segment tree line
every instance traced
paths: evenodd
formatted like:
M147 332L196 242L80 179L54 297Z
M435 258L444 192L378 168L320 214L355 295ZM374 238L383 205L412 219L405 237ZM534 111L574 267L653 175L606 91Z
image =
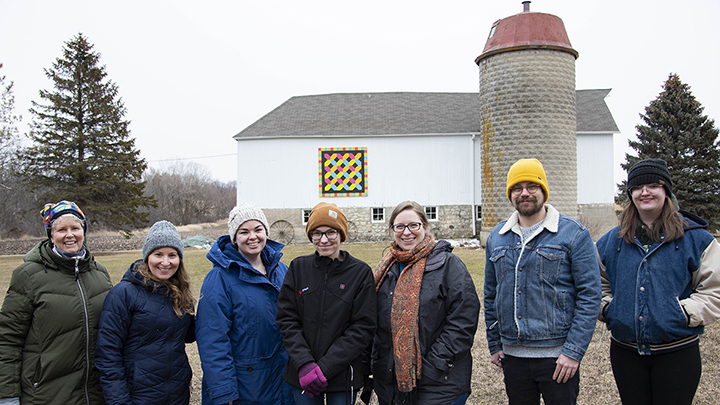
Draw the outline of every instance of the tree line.
M39 100L32 103L29 133L20 135L16 125L23 119L14 112L13 82L0 75L0 238L43 233L36 214L44 203L64 199L76 202L88 217L91 229L105 229L130 233L134 229L145 227L160 219L166 219L178 225L223 219L235 203L235 183L215 182L199 165L176 165L162 171L150 168L135 146L118 86L107 77L105 66L100 64L100 55L81 32L63 45L62 53L45 72L54 87L39 92ZM661 158L667 161L674 183L674 192L680 207L701 216L709 222L711 231L720 229L720 143L714 121L703 114L703 108L690 91L690 86L681 82L678 75L670 74L659 96L649 104L640 116L644 124L636 126L636 139L628 142L638 155L627 154L622 167L627 171L638 159ZM618 185L617 203L627 203L624 181Z
M176 165L165 171L150 169L136 147L126 118L127 112L116 84L107 77L106 67L100 64L100 55L82 33L64 44L61 54L44 73L52 83L52 88L40 90L39 100L31 102L29 132L21 137L17 126L22 118L14 112L13 82L0 75L0 166L0 237L16 237L23 234L42 235L42 227L38 225L38 213L44 203L68 200L76 202L87 216L91 229L107 229L129 234L135 229L145 227L160 219L167 219L178 225L219 220L235 205L235 184L213 181L207 172L197 165Z

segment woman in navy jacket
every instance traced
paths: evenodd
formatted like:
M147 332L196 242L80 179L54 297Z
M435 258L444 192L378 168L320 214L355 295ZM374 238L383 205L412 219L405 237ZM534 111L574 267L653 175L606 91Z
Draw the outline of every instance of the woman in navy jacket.
M268 239L268 223L262 210L255 205L244 203L234 208L230 213L228 223L229 235L219 237L206 256L215 266L206 276L202 288L197 313L196 336L203 371L202 400L203 405L239 404L285 405L294 404L289 387L283 380L282 375L287 363L287 357L275 319L277 312L277 298L287 267L280 261L283 245Z
M677 209L672 198L672 184L666 163L659 159L647 159L637 163L629 171L627 184L630 201L622 213L620 224L597 241L597 246L603 266L601 270L603 293L600 320L605 322L612 333L610 356L613 372L623 404L662 404L691 405L701 374L701 361L698 342L704 327L720 317L720 245L706 229L708 223L694 215Z
M190 292L189 278L183 264L183 246L179 235L173 224L161 220L151 227L143 247L143 259L132 264L119 284L112 288L105 300L100 320L95 363L101 374L100 381L107 404L170 404L185 405L189 403L192 372L185 350L185 344L194 342L194 300Z

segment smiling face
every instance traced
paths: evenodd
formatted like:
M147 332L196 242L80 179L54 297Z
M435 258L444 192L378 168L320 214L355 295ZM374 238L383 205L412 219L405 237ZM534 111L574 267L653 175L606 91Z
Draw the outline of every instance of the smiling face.
M238 247L238 251L247 259L260 255L266 244L267 238L267 234L264 225L260 222L256 220L250 220L243 223L238 229L235 235L235 242Z
M425 238L426 232L426 228L424 224L416 231L412 231L406 226L402 232L391 231L394 235L394 239L397 245L402 249L406 251L410 251L420 243ZM400 212L394 219L392 225L408 225L414 223L423 223L421 218L413 209L407 209Z
M176 272L180 263L180 258L175 248L169 247L164 247L153 250L150 254L147 261L150 272L157 279L163 281L170 279Z
M319 226L310 232L311 235L316 234L316 236L311 236L311 240L319 255L329 257L333 259L339 258L341 241L341 237L339 232L333 228L326 226ZM332 236L332 241L327 235L329 231L335 231L330 233Z
M532 217L540 212L544 207L544 195L542 189L538 184L530 182L521 182L512 187L511 192L512 201L514 206L520 215L527 217ZM534 190L530 192L529 188Z
M84 233L81 220L74 215L70 214L66 214L61 216L53 222L52 226L51 235L52 243L59 249L67 252L74 253L79 252L82 248L84 237Z
M642 218L651 219L653 220L658 218L662 211L666 197L666 191L664 187L654 183L634 187L634 189L631 193L633 202Z

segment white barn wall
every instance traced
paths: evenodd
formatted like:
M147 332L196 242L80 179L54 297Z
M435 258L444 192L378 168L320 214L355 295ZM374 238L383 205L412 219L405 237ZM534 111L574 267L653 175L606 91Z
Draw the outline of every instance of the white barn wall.
M578 192L578 204L613 204L615 191L614 176L614 163L613 134L586 134L580 133L577 137Z
M341 207L393 207L399 202L411 199L423 205L471 205L479 177L473 178L471 171L474 149L470 134L454 135L417 135L372 137L368 136L348 137L325 137L238 139L237 202L251 202L265 209L278 208L311 208L320 201L332 202ZM367 197L319 197L318 182L318 148L367 147L368 193Z

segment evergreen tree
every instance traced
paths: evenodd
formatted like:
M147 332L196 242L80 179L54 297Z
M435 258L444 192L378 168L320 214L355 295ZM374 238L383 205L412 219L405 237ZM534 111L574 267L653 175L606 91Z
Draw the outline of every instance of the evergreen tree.
M710 222L710 228L716 230L720 225L720 141L713 120L702 114L704 109L691 93L690 86L681 82L677 74L670 74L660 94L645 110L645 114L640 116L646 125L637 125L637 141L630 141L629 145L637 151L638 156L626 155L626 162L621 165L627 172L637 161L648 158L661 158L667 162L673 181L673 191L681 208L697 214ZM619 185L621 192L615 201L627 201L625 181Z
M147 225L147 208L155 205L154 198L142 196L145 185L141 178L147 165L134 145L134 138L130 138L129 121L125 120L126 109L118 93L118 86L108 79L105 66L98 66L100 54L93 51L93 47L84 35L79 34L63 47L62 54L44 74L55 84L53 90L41 90L39 94L44 103L33 102L31 131L29 135L33 145L20 151L18 155L24 177L31 188L50 190L42 194L43 202L55 202L62 199L77 202L93 224L128 233L131 229Z

